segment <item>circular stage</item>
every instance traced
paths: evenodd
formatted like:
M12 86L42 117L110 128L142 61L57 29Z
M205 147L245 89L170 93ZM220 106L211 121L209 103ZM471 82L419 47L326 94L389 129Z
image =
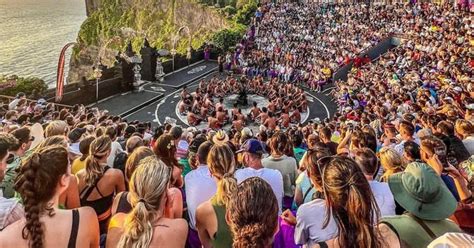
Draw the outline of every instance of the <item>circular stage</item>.
M244 107L238 106L242 110L242 114L247 115L250 113L252 107L253 102L257 102L257 106L260 108L268 106L269 100L265 97L253 94L249 94L247 97L248 101L248 105ZM233 108L234 104L238 101L239 95L237 94L233 94L225 97L224 102L225 109L229 110ZM189 127L186 116L179 113L178 108L178 104L176 104L175 110L176 114L180 121ZM304 123L309 115L309 108L305 113L301 113L301 117ZM208 122L203 122L198 125L194 127L201 129L207 128ZM226 129L231 127L231 124L227 124L222 128ZM258 128L258 123L251 123L250 125ZM214 102L219 101L215 97Z
M178 106L180 99L180 95L181 89L174 88L176 89L164 97L157 105L155 111L155 121L160 125L168 122L185 127L189 127L186 116L179 113ZM327 87L325 91L321 93L306 92L308 103L308 107L307 111L301 114L302 122L303 123L316 119L322 120L331 116L336 110L336 105L332 102L331 97L327 95L332 88ZM254 101L257 102L257 106L260 108L268 106L269 100L260 95L248 94L248 107L240 107L244 115L248 114ZM229 95L224 98L224 105L227 110L233 109L233 105L237 100L239 94L232 94L234 95ZM199 81L195 81L187 86L188 92L194 92ZM208 122L202 122L201 124L195 127L199 129L207 128ZM259 126L257 123L253 123L248 126L257 131ZM210 80L215 74L211 74L202 79L206 80ZM228 124L222 128L227 129L232 125ZM218 98L213 101L217 102Z

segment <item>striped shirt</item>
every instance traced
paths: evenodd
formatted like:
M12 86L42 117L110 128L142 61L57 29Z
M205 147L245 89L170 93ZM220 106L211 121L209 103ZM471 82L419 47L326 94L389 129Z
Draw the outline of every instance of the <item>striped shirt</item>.
M9 199L0 196L0 231L7 227L9 225L17 221L23 217L24 215L24 211L23 207L15 198Z

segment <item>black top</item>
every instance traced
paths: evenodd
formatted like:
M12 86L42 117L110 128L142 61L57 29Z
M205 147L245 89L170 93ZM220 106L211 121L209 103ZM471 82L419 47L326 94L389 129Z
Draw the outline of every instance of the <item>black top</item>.
M72 227L69 240L68 243L68 248L75 248L78 234L79 222L80 218L79 217L79 212L77 209L73 209L72 212Z
M101 176L92 186L88 186L83 189L80 193L80 200L81 206L88 206L92 207L95 211L99 219L99 223L101 234L106 233L109 219L111 215L111 208L113 203L114 193L107 196L105 196L102 194L97 186L98 182L103 178ZM91 201L87 200L90 195L95 188L101 197L101 198ZM103 176L110 167L106 166L104 169Z
M131 212L132 208L131 204L128 201L127 197L129 192L123 192L120 197L116 212L119 213L123 213L127 214Z

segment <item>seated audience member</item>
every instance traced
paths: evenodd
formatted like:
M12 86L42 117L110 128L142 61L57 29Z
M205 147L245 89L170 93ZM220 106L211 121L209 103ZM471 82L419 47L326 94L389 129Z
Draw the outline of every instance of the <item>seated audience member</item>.
M289 145L289 141L286 135L282 132L276 132L270 140L270 146L271 152L270 156L262 160L263 167L270 169L278 170L281 174L283 178L284 188L284 199L283 197L284 204L283 208L287 209L291 207L294 195L294 191L297 174L297 163L295 158L286 156L285 153Z
M240 150L236 153L242 153L242 162L246 167L236 171L235 177L239 183L250 177L259 177L269 183L277 199L280 211L280 213L282 209L283 197L284 196L283 179L281 173L277 170L262 167L262 156L264 152L261 144L259 140L253 139L249 139L242 145Z
M89 154L86 160L86 167L77 174L79 185L80 198L82 206L90 206L95 210L99 221L101 234L106 234L108 223L111 216L111 209L114 197L116 194L125 190L124 176L120 170L108 167L107 162L111 147L111 139L107 136L102 136L95 139L91 144Z
M381 216L391 216L395 214L396 205L393 196L387 183L381 182L374 180L374 175L376 174L378 167L378 163L377 158L374 152L367 148L361 148L363 149L356 150L354 154L355 155L354 159L359 166L364 175L368 181L371 189L376 201L380 211Z
M460 119L456 121L455 125L455 129L456 133L461 140L462 138L462 141L465 147L471 156L474 155L474 125L470 122L466 120L462 119Z
M215 195L209 200L199 205L196 211L196 227L203 247L232 247L232 235L226 220L226 209L229 201L233 193L237 187L237 181L234 177L236 162L233 152L227 144L221 144L219 145L214 145L210 150L207 159L209 170L217 185L217 190Z
M470 199L471 194L468 190L464 179L460 177L457 171L447 160L447 150L446 146L443 141L439 139L434 136L428 136L421 140L420 152L422 160L432 168L437 173L453 195L457 201L462 201Z
M24 216L24 210L22 205L15 198L7 199L0 195L0 232L9 225L20 219ZM6 161L9 156L9 150L18 143L18 140L10 134L2 133L0 135L0 183L3 179L5 174L7 163Z
M24 162L19 171L15 181L15 189L20 195L24 204L25 213L25 217L9 226L0 233L0 247L78 247L99 247L99 227L96 214L92 208L84 207L72 210L63 210L59 208L59 196L67 189L69 181L69 177L73 176L70 171L68 159L68 152L65 147L55 146L52 146L43 148L32 153Z
M297 214L295 237L297 243L304 244L309 247L386 247L392 243L390 239L386 239L378 228L373 224L378 220L379 212L375 198L371 192L369 183L355 161L349 158L336 156L323 158L318 160L317 167L321 174L322 189L324 196L324 204L321 210L323 215L318 217L305 214L301 217ZM333 231L331 235L321 239L315 239L311 236L320 232L313 232L308 230L315 229L314 224L326 233L328 228ZM395 245L392 247L400 247Z
M172 185L177 188L181 188L183 185L183 179L181 174L183 169L181 164L179 164L176 158L177 146L173 137L169 134L164 134L159 137L154 146L153 150L158 159L162 161L172 169Z
M393 174L388 179L388 183L396 201L408 212L400 216L386 217L382 219L380 226L385 226L387 237L392 237L399 240L402 247L426 247L430 242L448 232L462 232L460 228L453 222L447 219L453 214L457 206L456 200L435 171L427 165L423 163L414 162L409 164L404 172Z
M81 170L85 168L86 164L86 158L88 157L89 153L90 144L95 140L95 136L88 136L84 138L79 142L79 150L81 154L81 155L74 160L72 164L71 170L74 175L75 175Z
M80 207L80 203L78 186L77 177L69 177L69 181L67 189L60 195L59 200L59 207L63 209L74 209ZM61 146L67 149L68 148L68 144L65 136L55 135L57 136L51 136L45 139L35 147L34 151L38 151L41 149L51 146ZM70 157L70 151L69 154L68 160Z
M295 202L298 207L302 205L303 203L307 203L314 200L316 192L320 195L321 191L322 192L320 184L315 183L310 179L309 172L311 169L310 167L313 161L315 162L322 157L331 156L330 150L321 142L317 142L314 144L310 145L310 149L306 152L301 162L300 170L304 170L299 175L296 181L295 198ZM319 184L319 187L315 186ZM318 191L315 191L317 187Z
M12 198L14 195L14 189L13 191L14 184L14 180L17 174L17 170L20 166L23 160L27 155L34 137L30 135L30 130L28 127L24 127L15 130L10 133L19 141L13 145L10 150L10 154L7 160L7 166L5 171L4 178L0 186L3 192L3 197L8 198Z
M403 171L405 167L405 162L403 159L403 157L392 148L388 147L383 147L379 152L380 163L382 168L383 168L383 174L380 179L380 181L385 182L387 182L386 181L390 175Z
M125 178L127 189L129 188L129 184L132 174L145 158L150 157L156 158L155 154L150 148L142 146L134 150L127 160L125 171ZM165 211L165 217L170 218L181 218L183 210L182 194L180 190L173 187L169 188L167 193L170 200ZM129 191L124 191L119 193L115 196L113 204L111 210L113 215L117 213L129 213L132 209Z
M279 208L277 200L273 193L270 185L262 179L257 177L252 177L239 184L236 191L230 199L226 214L226 218L233 235L233 247L246 248L268 248L272 247L273 239L274 235L278 232L278 216Z
M170 184L171 172L170 167L155 158L151 157L144 158L138 167L132 175L130 181L130 198L132 206L132 210L129 214L123 213L118 213L111 220L107 237L106 247L184 247L188 231L187 222L183 219L170 219L164 216L164 211L169 200L167 193Z
M196 228L196 209L203 203L207 201L216 194L217 186L208 166L207 161L208 155L213 145L208 141L201 143L196 154L199 164L196 169L189 172L185 177L185 188L187 208L189 217L190 235L193 239L191 240L199 240Z

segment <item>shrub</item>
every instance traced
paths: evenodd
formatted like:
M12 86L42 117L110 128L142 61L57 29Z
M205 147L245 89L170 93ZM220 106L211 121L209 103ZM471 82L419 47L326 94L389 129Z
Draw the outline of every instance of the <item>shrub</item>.
M256 1L250 1L249 3L245 4L242 8L238 10L234 17L234 21L240 24L247 25L249 25L251 21L251 19L254 15L258 7Z
M233 15L237 13L237 11L234 7L230 6L226 6L223 10L223 11L226 15L228 17Z
M42 94L48 88L44 80L40 79L36 77L29 77L23 78L16 75L6 76L0 75L0 94L2 95L15 96L18 92L23 92L29 96L34 90L38 94Z
M218 32L214 34L213 39L212 39L214 44L217 48L221 49L224 51L228 51L230 47L236 46L237 41L238 43L243 34L242 29L241 31L238 27L233 29L225 29Z

